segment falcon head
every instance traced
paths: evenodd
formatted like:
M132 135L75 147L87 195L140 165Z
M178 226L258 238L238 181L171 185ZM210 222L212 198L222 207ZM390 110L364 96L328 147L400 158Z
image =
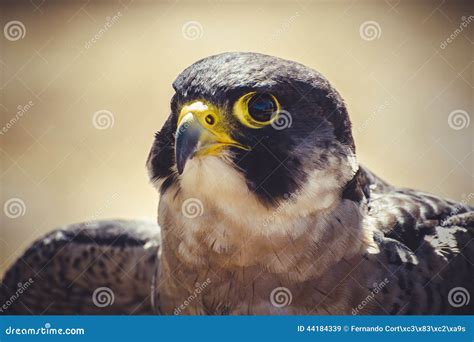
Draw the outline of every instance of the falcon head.
M298 63L262 54L231 52L208 57L195 63L183 71L173 83L175 93L171 101L171 113L161 131L157 133L147 164L151 178L163 195L172 185L194 197L205 197L217 205L232 206L239 201L247 201L248 207L256 203L268 208L289 199L295 202L303 199L309 208L328 207L341 196L344 188L357 171L354 142L346 108L340 96L324 77L317 72ZM298 210L306 210L300 205Z

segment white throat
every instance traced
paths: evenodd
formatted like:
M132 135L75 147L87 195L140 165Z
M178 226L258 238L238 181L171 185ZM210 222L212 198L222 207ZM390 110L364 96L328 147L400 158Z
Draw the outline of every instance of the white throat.
M340 229L361 221L358 207L352 201L341 201L341 192L345 184L353 177L354 165L348 159L330 158L324 170L315 170L309 175L301 191L288 194L274 207L270 208L264 205L259 199L247 186L244 176L221 157L209 157L189 159L183 174L180 176L179 185L172 185L160 198L159 222L162 228L172 227L173 233L168 235L174 239L178 257L189 264L200 265L208 264L210 256L214 256L219 263L241 267L256 265L273 268L277 272L287 271L292 263L276 263L266 257L274 257L275 251L291 242L308 239L315 243L328 239L328 226L331 226L330 238L339 233L331 231L334 224ZM342 240L345 249L351 234L359 234L359 229L338 234L348 238ZM335 217L342 222L334 223Z

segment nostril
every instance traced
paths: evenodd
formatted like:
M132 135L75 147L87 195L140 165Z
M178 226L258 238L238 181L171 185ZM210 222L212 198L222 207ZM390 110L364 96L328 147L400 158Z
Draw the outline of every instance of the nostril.
M215 118L210 114L208 114L205 118L205 120L207 124L212 125L215 123Z

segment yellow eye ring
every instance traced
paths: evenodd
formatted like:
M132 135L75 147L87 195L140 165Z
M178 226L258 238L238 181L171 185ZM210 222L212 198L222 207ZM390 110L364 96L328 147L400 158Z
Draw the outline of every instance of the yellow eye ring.
M277 119L280 112L280 105L277 99L272 94L266 93L249 92L238 99L233 106L233 110L234 114L242 124L250 128L258 129L269 125Z

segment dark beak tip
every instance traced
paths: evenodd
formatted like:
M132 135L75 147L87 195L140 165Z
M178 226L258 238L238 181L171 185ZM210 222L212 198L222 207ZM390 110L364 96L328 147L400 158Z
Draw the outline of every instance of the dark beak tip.
M178 173L181 175L183 172L187 161L193 157L198 145L199 140L202 132L202 128L197 121L193 120L186 123L187 126L183 126L183 123L177 130L175 136L175 157Z
M184 159L185 158L180 158L177 163L177 168L179 175L183 174L184 170L188 160L188 158Z
M184 169L187 159L188 158L183 158L182 154L177 153L176 156L176 162L177 170L180 176L183 173Z
M195 139L186 139L186 138L182 140L178 140L178 142L175 154L177 170L180 175L182 174L187 163L193 156L196 149L196 145L197 141L192 141Z

